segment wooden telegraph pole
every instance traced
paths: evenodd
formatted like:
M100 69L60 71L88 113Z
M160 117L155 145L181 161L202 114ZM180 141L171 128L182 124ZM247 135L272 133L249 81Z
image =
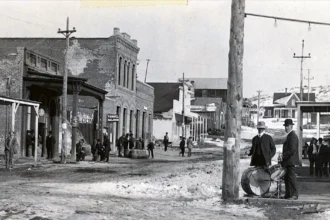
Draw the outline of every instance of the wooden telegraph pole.
M76 32L75 28L72 29L74 30L69 30L69 18L67 18L66 30L61 31L59 28L58 33L62 34L65 36L66 40L65 61L64 65L63 86L63 94L62 105L62 130L63 128L62 142L63 144L61 150L61 163L66 163L66 153L68 145L67 140L68 135L67 128L67 93L68 73L68 56L69 42L69 38L72 33ZM75 149L71 149L74 151L73 153L75 159Z
M257 125L259 121L260 107L260 96L261 90L256 91L258 92L258 104L257 117Z
M244 31L245 5L245 0L232 0L231 11L230 43L228 71L228 90L227 97L226 126L225 136L223 169L222 184L222 199L225 201L239 200L239 173L240 157L241 123L243 99L243 73Z

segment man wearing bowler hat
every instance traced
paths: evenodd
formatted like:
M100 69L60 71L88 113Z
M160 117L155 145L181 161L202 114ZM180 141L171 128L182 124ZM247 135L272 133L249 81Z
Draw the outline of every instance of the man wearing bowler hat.
M285 194L284 199L294 200L298 199L297 179L295 173L295 165L299 165L298 150L298 142L299 144L298 138L296 134L293 130L293 121L290 119L286 119L284 124L285 130L288 133L287 138L283 145L283 151L281 161L281 165L286 168L286 173L284 177L285 185Z
M261 121L257 123L258 134L252 140L252 147L248 155L252 156L250 166L267 167L271 166L271 158L275 155L276 151L275 145L273 140L271 136L267 134L265 134L265 131L266 127L265 122Z

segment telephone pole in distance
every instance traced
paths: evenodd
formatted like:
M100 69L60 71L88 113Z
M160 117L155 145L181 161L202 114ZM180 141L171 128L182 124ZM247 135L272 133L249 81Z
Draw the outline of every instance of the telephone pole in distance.
M263 91L259 90L257 91L258 93L258 104L257 117L257 125L259 121L260 107L260 93Z
M312 58L311 57L309 52L308 56L304 56L304 40L302 40L302 52L301 56L296 56L294 52L294 54L293 58L297 58L301 60L300 78L300 101L303 101L303 61L308 58Z

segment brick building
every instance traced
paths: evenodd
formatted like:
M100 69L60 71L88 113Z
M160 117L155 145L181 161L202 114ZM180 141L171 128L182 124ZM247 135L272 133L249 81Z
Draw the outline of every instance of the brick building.
M150 138L152 135L152 127L154 92L152 87L137 80L136 69L139 49L136 40L130 38L128 34L119 32L121 31L115 27L113 35L107 38L70 38L68 70L69 68L69 81L76 82L77 80L83 84L84 88L87 92L78 94L78 112L82 115L87 115L91 113L92 108L98 109L99 115L96 122L96 127L101 132L109 132L112 145L115 145L115 139L119 136L132 130L136 137ZM64 38L0 38L0 68L4 74L0 74L1 78L0 91L3 95L8 95L8 90L5 83L7 77L13 75L12 79L22 77L23 73L38 75L38 80L33 80L47 88L48 81L41 78L52 78L53 81L59 81L63 72L64 54L66 44ZM22 80L12 80L11 92L10 96L17 98L32 98L26 96ZM68 109L72 109L72 97L68 99ZM52 105L59 105L59 97L53 96L57 98ZM107 93L104 99L98 96L103 94L104 89ZM54 109L48 105L47 109ZM60 94L59 88L56 95ZM11 54L16 54L16 56L11 56ZM44 96L49 97L48 93ZM20 120L18 116L16 120Z

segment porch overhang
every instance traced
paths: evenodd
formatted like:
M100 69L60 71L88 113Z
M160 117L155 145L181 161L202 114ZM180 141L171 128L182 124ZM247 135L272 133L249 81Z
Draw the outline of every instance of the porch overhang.
M48 90L52 90L58 93L62 93L63 83L63 76L57 75L53 75L41 73L29 70L28 75L23 77L23 80L27 87L31 86L35 86L48 89ZM80 96L88 96L93 97L100 100L104 100L107 93L107 91L94 86L87 83L87 79L83 78L68 76L68 85L67 90L69 95L71 95L78 91Z
M35 146L34 159L35 167L37 164L37 156L38 136L39 138L38 131L38 125L37 127L39 116L39 112L40 102L33 101L22 99L13 98L5 96L0 96L0 105L6 105L6 106L10 105L11 107L11 131L14 132L15 132L15 123L16 113L20 105L21 106L26 106L33 107L35 111L36 122L35 131Z
M320 134L320 113L329 112L330 112L330 102L321 102L301 101L297 101L296 103L298 115L297 120L297 133L299 140L298 150L299 160L300 164L302 164L302 156L303 136L303 113L317 113L317 138L319 138Z

